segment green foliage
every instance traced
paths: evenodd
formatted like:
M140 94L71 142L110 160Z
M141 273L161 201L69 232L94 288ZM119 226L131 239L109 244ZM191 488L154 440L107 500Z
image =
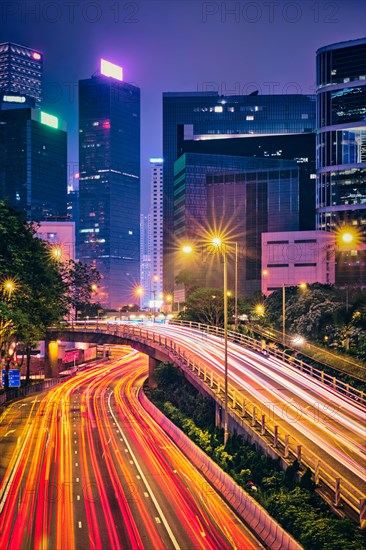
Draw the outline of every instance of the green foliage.
M145 390L147 394L161 410L224 470L266 508L272 516L308 550L360 550L365 547L365 538L351 522L334 516L325 504L315 492L309 468L299 479L299 465L296 460L285 472L281 471L279 462L256 450L255 446L247 444L241 436L235 433L229 438L225 448L223 444L223 430L214 428L215 409L211 400L203 397L186 380L181 371L169 364L161 364L156 370L156 377L158 381L158 388ZM253 492L247 482L255 484L257 491Z
M343 288L317 283L308 286L305 291L295 287L286 287L285 295L286 301L286 329L289 333L302 335L310 340L341 349L366 361L366 291L358 287ZM282 289L272 293L265 302L266 312L266 320L275 328L282 330Z
M7 206L4 201L0 201L0 355L7 360L9 345L14 341L20 342L29 359L32 347L44 336L46 328L61 321L69 311L70 305L86 304L91 296L91 284L99 279L95 270L84 264L71 261L65 266L53 258L48 243L36 237L36 225L26 221L23 214ZM11 292L6 292L3 281L13 280L14 287Z
M11 342L15 340L24 344L29 352L31 348L44 334L48 326L61 320L68 310L67 287L58 268L57 264L51 257L48 244L44 241L35 237L36 230L35 226L25 220L22 214L8 207L4 201L0 201L0 324L1 338L0 347L2 357L6 358L7 350ZM4 281L12 279L14 286L12 292L5 292Z

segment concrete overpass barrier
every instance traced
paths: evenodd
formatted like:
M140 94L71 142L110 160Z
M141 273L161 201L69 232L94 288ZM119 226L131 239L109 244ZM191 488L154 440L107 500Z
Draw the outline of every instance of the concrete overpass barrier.
M164 430L201 473L231 506L269 550L300 550L304 548L298 543L267 513L265 509L240 487L211 459L200 449L154 405L150 402L144 393L139 391L139 400L145 409Z

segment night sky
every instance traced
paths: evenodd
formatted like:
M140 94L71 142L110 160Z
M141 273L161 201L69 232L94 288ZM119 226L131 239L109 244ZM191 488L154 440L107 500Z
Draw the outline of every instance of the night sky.
M331 43L363 37L366 33L366 2L362 0L300 0L294 1L270 0L256 1L144 0L131 1L105 0L101 1L75 0L12 1L2 0L0 4L0 41L11 41L44 51L44 109L66 120L69 134L69 156L70 172L77 172L78 151L77 104L77 84L79 79L88 78L97 70L99 57L103 57L124 67L124 80L140 86L142 97L141 127L142 131L142 209L146 213L149 205L149 157L162 155L162 91L194 91L217 90L222 94L249 93L257 89L262 93L313 93L315 86L315 53L317 48Z

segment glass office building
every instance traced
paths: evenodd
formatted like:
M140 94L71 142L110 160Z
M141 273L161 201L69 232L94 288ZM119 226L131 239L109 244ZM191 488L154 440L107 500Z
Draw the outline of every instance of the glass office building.
M11 92L30 97L35 99L36 107L40 107L42 96L43 55L40 51L10 42L0 43L0 88L1 92Z
M106 307L115 309L127 304L134 302L134 290L140 280L140 89L113 76L99 75L79 82L79 226L78 245L79 259L96 267L102 276L100 287L97 298Z
M360 238L364 240L366 235L366 38L334 44L320 48L317 52L317 174L316 191L317 229L335 231L343 225L352 226L359 232ZM353 250L339 258L336 268L336 281L347 280L353 282L365 280L366 266L366 252L361 245L357 250Z
M174 224L174 232L175 242L183 244L185 240L202 243L202 250L206 249L204 234L218 228L226 235L231 244L237 242L239 252L238 273L239 293L249 296L261 289L261 236L264 231L297 231L299 227L299 169L296 161L234 156L185 153L174 164L174 209L176 213ZM200 278L203 285L213 287L222 287L222 269L211 265L211 269L204 265ZM229 286L234 287L233 261L229 266ZM185 266L177 263L175 275Z
M163 146L164 168L164 235L163 239L164 257L164 288L172 290L174 282L174 177L174 163L181 153L185 141L225 139L230 138L249 138L267 135L302 134L315 132L315 95L277 95L221 96L216 92L196 92L188 93L163 93Z
M29 220L42 220L52 217L63 218L67 216L67 140L66 125L56 117L42 111L28 108L18 108L11 110L0 111L0 197L8 199L10 205L25 212Z

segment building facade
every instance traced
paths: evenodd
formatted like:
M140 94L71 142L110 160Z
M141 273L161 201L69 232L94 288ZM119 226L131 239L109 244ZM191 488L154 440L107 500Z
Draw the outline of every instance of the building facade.
M51 245L51 249L56 260L64 262L68 262L70 260L75 260L75 223L71 221L58 222L54 221L42 221L37 228L36 237L45 240Z
M43 52L10 42L0 43L0 90L2 93L9 92L13 92L20 95L24 95L34 99L36 103L36 107L40 108L42 97L42 84L43 62Z
M317 52L317 170L316 193L317 229L337 232L341 226L351 226L358 235L358 246L346 253L339 256L336 268L338 282L365 282L366 272L366 252L365 247L366 225L366 38L329 45L321 48Z
M315 132L315 96L291 95L272 95L264 96L252 94L248 96L221 96L216 92L199 92L185 93L163 93L163 146L164 168L164 234L163 238L164 260L163 276L166 289L173 288L174 276L174 163L183 151L184 141L225 139L230 138L247 138L263 135L301 134Z
M141 296L139 302L140 307L144 309L149 307L149 296L146 291L149 287L151 279L151 253L150 249L151 237L151 215L140 214L140 255L141 253L140 262L140 285L145 291Z
M299 170L296 161L266 159L262 158L186 153L175 162L175 186L174 203L176 211L174 230L175 241L182 244L186 241L193 241L199 244L203 252L199 262L201 269L199 277L201 284L211 287L222 287L222 269L209 251L205 243L213 233L218 232L223 234L228 246L230 261L228 265L229 286L234 287L234 254L233 249L236 242L238 253L238 289L241 294L250 296L261 288L261 234L266 231L299 230ZM186 267L179 259L176 263L176 274Z
M100 73L92 78L79 82L79 220L78 252L79 259L96 267L102 277L99 298L105 307L117 309L134 301L134 291L140 280L140 89L123 81L120 73L104 71L102 63Z
M311 284L316 282L324 284L335 284L335 254L334 250L335 242L334 234L324 231L315 231L294 231L262 233L262 293L267 296L272 292L282 288L283 284L287 286L297 286L303 283Z
M151 216L150 249L151 257L151 291L152 295L149 299L161 302L163 291L163 227L164 223L163 216L163 158L150 158L150 176L151 202L150 200Z
M11 110L0 111L0 197L8 200L10 206L24 211L30 220L42 220L52 217L66 218L67 214L67 140L66 125L54 116L39 110L24 108Z

